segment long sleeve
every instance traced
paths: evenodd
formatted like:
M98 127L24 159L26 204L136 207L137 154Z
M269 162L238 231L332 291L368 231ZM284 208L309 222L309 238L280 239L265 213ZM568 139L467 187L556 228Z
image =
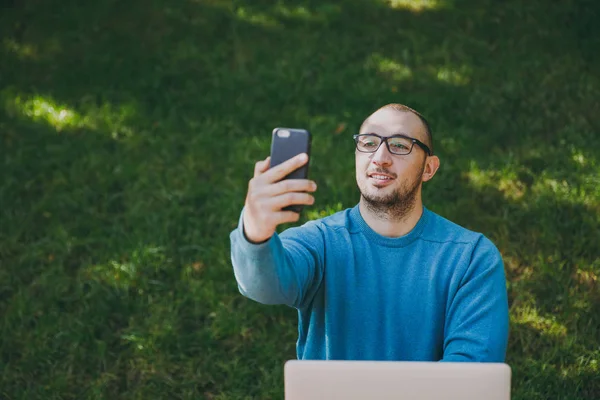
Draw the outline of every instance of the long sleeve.
M323 273L323 254L324 248L322 234L316 222L309 222L300 227L287 229L280 235L276 233L265 243L255 244L248 241L243 232L243 218L240 217L238 227L230 233L231 251L231 258L235 277L240 291L244 296L264 304L285 304L292 307L301 308L304 303L310 300L322 279Z
M443 361L494 362L504 362L508 338L509 323L507 293L503 262L500 253L488 239L482 237L477 243L473 251L470 263L463 277L457 290L448 306L445 325Z

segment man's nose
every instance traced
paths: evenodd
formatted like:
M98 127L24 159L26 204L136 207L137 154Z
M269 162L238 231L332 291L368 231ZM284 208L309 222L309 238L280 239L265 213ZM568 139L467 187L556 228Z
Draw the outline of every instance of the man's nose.
M390 165L392 162L392 155L387 148L386 143L384 142L383 141L377 151L373 153L372 160L373 163L379 166L382 165Z

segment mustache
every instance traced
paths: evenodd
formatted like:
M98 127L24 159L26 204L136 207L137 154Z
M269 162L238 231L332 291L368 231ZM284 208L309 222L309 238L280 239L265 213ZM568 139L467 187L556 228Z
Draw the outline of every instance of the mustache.
M367 176L371 174L378 174L376 173L388 175L395 179L396 177L397 179L397 174L394 173L386 169L382 168L378 168L370 171L367 171Z

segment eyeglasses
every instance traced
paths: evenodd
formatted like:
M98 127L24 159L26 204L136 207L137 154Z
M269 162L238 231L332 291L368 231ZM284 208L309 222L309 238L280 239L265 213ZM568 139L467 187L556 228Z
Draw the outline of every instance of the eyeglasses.
M415 143L420 147L430 156L432 155L431 151L427 145L416 139L402 135L395 135L388 137L382 137L376 134L370 133L366 134L358 134L353 136L355 141L357 150L366 153L373 153L377 151L383 142L385 142L387 148L390 153L398 155L406 155L411 153Z

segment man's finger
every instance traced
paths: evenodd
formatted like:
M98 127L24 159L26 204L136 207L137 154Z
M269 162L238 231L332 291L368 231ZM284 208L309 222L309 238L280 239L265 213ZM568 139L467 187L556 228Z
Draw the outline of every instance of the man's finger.
M306 153L302 153L270 169L264 173L264 177L267 181L272 183L280 181L283 178L290 173L299 168L308 162L308 156Z
M258 161L255 165L254 174L254 178L255 177L260 175L269 169L270 163L270 156L265 159L266 160Z
M291 205L312 205L314 202L314 197L308 193L296 192L282 194L273 198L273 210L280 210L284 208Z
M300 214L296 212L292 211L282 211L277 213L276 222L277 220L277 225L279 225L285 223L297 222L300 218Z
M272 196L276 196L284 193L293 192L312 192L316 191L317 187L316 182L306 179L286 179L271 185L269 185L268 194Z

